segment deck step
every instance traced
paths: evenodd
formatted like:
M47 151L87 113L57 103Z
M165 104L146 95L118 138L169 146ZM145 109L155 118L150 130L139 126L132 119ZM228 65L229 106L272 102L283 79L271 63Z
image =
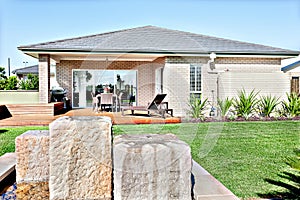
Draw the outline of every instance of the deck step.
M14 153L7 153L0 157L0 182L4 179L11 173L15 170L16 160L16 154Z
M57 103L41 104L10 104L6 105L8 109L13 116L24 115L40 115L38 114L50 115L52 116L62 111L64 107L64 106L63 102L55 102Z

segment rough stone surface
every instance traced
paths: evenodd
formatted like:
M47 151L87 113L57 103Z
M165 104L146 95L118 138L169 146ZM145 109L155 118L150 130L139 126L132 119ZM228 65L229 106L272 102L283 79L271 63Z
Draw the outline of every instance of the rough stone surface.
M46 130L42 131L28 131L17 137L15 141L16 145L16 154L17 158L16 173L16 179L17 183L30 182L44 182L44 181L48 182L49 178L49 131Z
M21 183L17 185L16 196L18 200L44 200L49 199L49 187L48 182L32 182L30 183Z
M50 179L49 183L50 197L51 200L64 199L111 199L112 187L112 166L111 143L111 119L107 117L62 117L50 124Z
M187 200L191 199L191 172L192 162L190 148L187 144L181 141L175 136L171 134L163 135L149 134L151 135L124 135L114 138L114 199L122 199L126 200L137 199L145 200L143 199L172 200Z

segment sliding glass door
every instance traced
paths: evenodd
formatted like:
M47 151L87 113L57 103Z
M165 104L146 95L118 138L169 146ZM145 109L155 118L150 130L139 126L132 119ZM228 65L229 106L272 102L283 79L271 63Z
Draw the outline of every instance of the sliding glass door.
M98 94L105 93L112 93L117 96L121 98L121 104L127 104L132 103L134 106L136 101L137 95L137 70L90 70L74 69L73 72L73 107L75 108L92 107L92 97Z

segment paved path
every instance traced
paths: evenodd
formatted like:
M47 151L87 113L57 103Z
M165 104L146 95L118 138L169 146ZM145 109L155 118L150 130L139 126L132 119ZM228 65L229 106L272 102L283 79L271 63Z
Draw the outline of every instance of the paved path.
M197 163L194 160L193 162L192 175L193 173L195 179L194 192L195 196L195 200L236 200L240 199L238 198L230 191L216 179Z

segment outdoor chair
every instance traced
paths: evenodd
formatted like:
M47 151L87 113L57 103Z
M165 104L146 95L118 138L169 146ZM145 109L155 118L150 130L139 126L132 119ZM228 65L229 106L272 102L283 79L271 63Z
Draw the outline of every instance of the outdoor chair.
M96 96L94 96L93 92L91 92L92 100L92 104L93 108L92 108L94 112L98 112L99 102L98 95Z
M111 93L102 93L101 95L100 104L101 110L106 110L110 111L113 103L113 94ZM110 108L106 109L106 107L107 106Z
M147 111L147 113L150 117L152 112L158 113L162 118L165 118L165 114L167 113L171 115L173 118L173 109L169 109L168 106L168 102L163 102L164 98L165 98L166 94L157 94L153 100L147 105L149 106L129 106L121 108L122 114L123 115L124 115L124 111L130 110L132 115L134 114L134 111Z

